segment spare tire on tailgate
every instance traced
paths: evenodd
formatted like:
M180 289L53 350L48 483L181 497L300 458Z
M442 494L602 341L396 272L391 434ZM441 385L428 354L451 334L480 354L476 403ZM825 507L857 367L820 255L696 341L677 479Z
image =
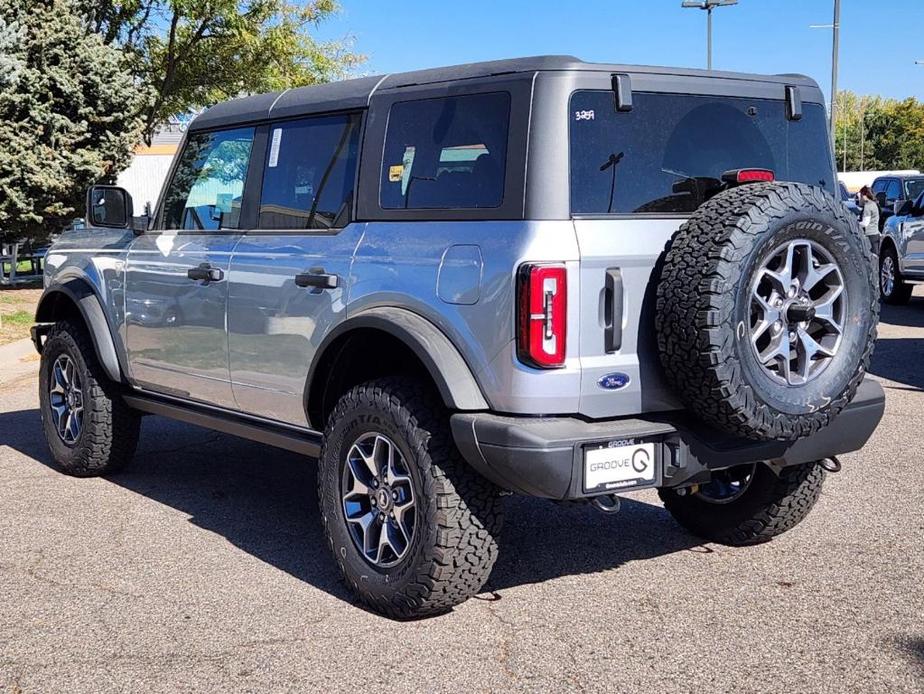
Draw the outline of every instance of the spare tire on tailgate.
M657 292L656 326L661 359L666 375L688 408L702 419L730 433L754 439L796 440L819 431L851 401L866 371L873 348L878 316L878 291L870 251L855 219L838 200L821 189L799 183L754 183L724 191L704 203L678 231L667 253Z

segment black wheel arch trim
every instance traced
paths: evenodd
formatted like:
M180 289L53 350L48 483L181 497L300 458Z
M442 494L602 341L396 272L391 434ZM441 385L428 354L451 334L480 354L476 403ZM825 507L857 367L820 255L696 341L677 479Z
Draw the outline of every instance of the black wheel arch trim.
M322 362L327 351L338 339L351 332L360 329L378 329L396 338L411 350L424 366L434 382L445 405L454 410L476 411L490 408L472 372L456 347L443 331L427 319L409 310L395 307L376 307L364 311L348 318L333 329L319 345L309 369L303 398L306 412L309 411L309 399L318 366Z
M107 376L115 382L123 382L127 370L116 347L112 332L100 299L88 282L79 278L73 278L64 282L51 284L44 291L36 311L35 319L37 323L54 323L61 317L54 312L55 300L51 299L56 295L63 295L75 305L87 326L97 357Z

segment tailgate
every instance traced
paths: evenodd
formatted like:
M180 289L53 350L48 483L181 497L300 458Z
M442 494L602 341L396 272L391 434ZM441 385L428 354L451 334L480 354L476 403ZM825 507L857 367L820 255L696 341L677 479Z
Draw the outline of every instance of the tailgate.
M681 408L679 403L664 383L654 334L655 286L652 277L655 265L667 242L684 220L674 219L578 219L574 222L580 256L580 336L581 388L579 412L589 417L599 418Z

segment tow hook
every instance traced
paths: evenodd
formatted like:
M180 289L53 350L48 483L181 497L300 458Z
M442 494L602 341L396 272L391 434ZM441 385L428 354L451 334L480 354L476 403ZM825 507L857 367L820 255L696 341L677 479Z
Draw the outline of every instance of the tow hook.
M825 470L830 473L836 473L841 471L842 466L839 460L836 456L832 456L819 461L819 465Z
M598 510L606 514L614 514L619 512L621 504L620 498L614 494L607 494L609 495L596 496L590 499L590 504Z

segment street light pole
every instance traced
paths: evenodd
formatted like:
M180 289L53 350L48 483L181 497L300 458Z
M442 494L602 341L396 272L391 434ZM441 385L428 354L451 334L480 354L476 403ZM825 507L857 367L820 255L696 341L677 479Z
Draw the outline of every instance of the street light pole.
M713 7L709 4L707 7L707 69L712 71L712 15Z
M840 17L840 0L834 0L833 35L832 58L832 87L831 96L830 127L833 149L835 141L835 129L837 105L836 106L838 77L839 45Z
M704 10L707 12L707 69L712 70L712 36L713 32L712 21L712 12L715 7L728 6L737 4L738 0L683 0L682 7Z

